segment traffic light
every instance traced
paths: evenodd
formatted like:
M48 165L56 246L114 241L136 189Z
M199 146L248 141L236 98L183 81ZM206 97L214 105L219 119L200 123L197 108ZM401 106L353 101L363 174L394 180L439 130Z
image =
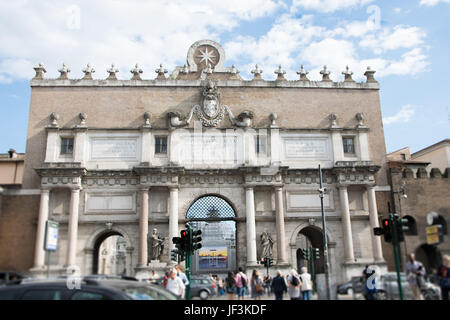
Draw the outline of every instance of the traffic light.
M264 257L262 262L263 262L264 267L267 267L268 265L268 258L266 257Z
M404 241L404 233L408 231L409 231L408 220L408 219L401 218L397 216L396 219L396 229L398 238L398 242Z
M269 257L268 259L267 257L267 263L268 267L271 267L273 264L273 259Z
M192 231L192 235L191 244L192 252L201 248L202 246L201 242L202 240L201 236L202 232L201 230L194 230L196 231Z
M305 249L301 249L302 251L304 261L305 260L310 260L310 251L309 247Z
M383 219L382 221L382 225L384 238L386 242L392 242L392 223L391 219Z
M312 256L313 260L319 260L320 258L320 252L319 248L312 248Z
M171 251L171 261L177 261L178 255L178 250L174 249L172 250Z

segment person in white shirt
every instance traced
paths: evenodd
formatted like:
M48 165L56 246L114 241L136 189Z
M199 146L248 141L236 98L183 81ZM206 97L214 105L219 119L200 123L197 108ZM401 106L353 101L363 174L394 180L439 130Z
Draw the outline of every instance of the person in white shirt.
M177 272L177 276L180 277L183 282L183 283L186 287L189 283L189 282L186 275L181 271L183 270L181 270L179 265L175 265L175 268Z
M166 288L174 294L182 298L184 298L185 288L185 286L181 278L177 276L177 271L174 267L170 270L170 274L167 283Z
M301 287L302 299L305 300L311 300L312 283L311 278L311 276L308 272L307 274L307 269L306 267L302 267L301 270L300 279L302 284Z

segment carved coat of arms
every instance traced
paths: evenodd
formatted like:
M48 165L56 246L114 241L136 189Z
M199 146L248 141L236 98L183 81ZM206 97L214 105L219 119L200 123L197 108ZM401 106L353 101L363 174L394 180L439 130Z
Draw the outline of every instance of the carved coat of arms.
M216 126L223 119L226 108L220 104L220 94L217 89L214 83L210 79L204 87L202 93L203 97L201 107L197 107L196 110L198 118L200 119L204 126Z

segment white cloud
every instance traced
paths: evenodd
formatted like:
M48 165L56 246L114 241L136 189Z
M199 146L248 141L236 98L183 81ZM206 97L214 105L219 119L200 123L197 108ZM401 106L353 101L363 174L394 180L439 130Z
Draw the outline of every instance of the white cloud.
M41 62L46 66L48 78L59 76L57 70L64 61L72 71L68 76L73 77L83 76L81 71L89 61L96 68L95 78L103 78L107 76L106 69L113 61L120 70L119 77L127 80L131 76L129 71L137 61L144 71L144 78L155 78L154 69L162 62L167 69L173 70L176 65L183 65L185 61L185 53L180 55L180 50L186 52L191 44L200 39L211 39L219 41L222 33L230 31L242 21L248 21L270 15L282 5L278 0L231 0L227 1L215 0L205 2L200 0L180 1L101 0L93 1L84 0L77 2L69 0L59 1L0 1L0 81L7 82L13 79L28 79L34 74L33 70L25 72L24 67L28 68ZM80 15L75 15L78 8ZM27 65L21 65L25 60Z
M390 50L394 50L400 48L410 48L415 47L423 43L426 36L425 32L417 27L409 27L400 25L396 25L393 29L389 28L385 28L380 32L376 34L370 34L361 41L360 44L362 47L366 47L371 48L380 52Z
M450 0L421 0L420 3L421 6L425 5L426 6L433 6L439 3L445 3L450 4Z
M409 122L414 115L415 113L415 108L411 105L405 105L401 107L401 109L394 115L389 117L383 118L383 122L385 125L397 123L405 123Z
M353 7L358 6L363 6L375 0L293 0L293 11L298 11L298 8L309 10L313 10L321 12L333 12L339 10Z
M422 72L426 71L429 64L427 60L427 56L423 54L421 48L416 48L403 54L401 60L395 61L391 61L387 67L379 73L383 76L392 75L415 75Z

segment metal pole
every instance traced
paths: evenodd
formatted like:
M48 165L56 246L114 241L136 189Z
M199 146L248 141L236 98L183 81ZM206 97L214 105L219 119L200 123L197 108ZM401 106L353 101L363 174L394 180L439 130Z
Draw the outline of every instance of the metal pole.
M311 278L313 285L313 289L312 287L313 293L314 295L316 290L315 282L315 278L314 262L315 260L312 253L313 252L313 248L314 247L310 246L311 258L310 262Z
M52 252L48 250L46 251L47 253L47 278L50 278L50 252Z
M393 237L392 242L394 251L395 263L396 264L397 280L399 289L400 299L403 300L403 291L401 281L400 268L400 264L398 250L397 245L398 247L398 241L397 228L396 224L397 222L392 213L390 213L391 226L393 227Z
M186 251L186 275L188 280L188 284L186 287L186 300L190 300L190 294L191 274L191 247L192 231L189 225L187 223L186 226L189 242L188 247Z
M324 253L324 264L326 284L327 299L330 300L331 298L331 290L330 283L329 270L328 249L326 230L326 221L324 211L323 202L323 198L324 194L322 186L322 175L320 163L318 167L319 172L320 188L319 194L321 202L322 227L323 231Z

